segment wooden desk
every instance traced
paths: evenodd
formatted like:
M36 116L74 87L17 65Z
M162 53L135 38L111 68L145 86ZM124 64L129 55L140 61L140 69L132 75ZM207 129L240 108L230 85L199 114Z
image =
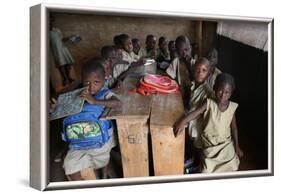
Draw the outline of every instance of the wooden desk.
M122 162L123 169L123 173L124 177L128 177L149 176L148 144L148 119L150 115L150 111L152 100L152 96L143 96L137 93L127 94L131 89L135 88L139 78L134 76L129 76L125 78L124 83L125 92L121 97L122 106L116 109L110 110L108 114L102 118L109 119L116 119L118 131L118 137L120 146ZM134 69L134 73L156 73L156 65L150 65L148 66L142 66Z
M151 111L150 122L150 128L152 143L153 161L154 169L154 173L156 176L163 175L176 175L183 174L184 170L184 155L185 135L184 131L175 138L173 131L173 126L176 121L184 114L183 102L182 101L181 94L170 94L166 95L158 95L153 96Z

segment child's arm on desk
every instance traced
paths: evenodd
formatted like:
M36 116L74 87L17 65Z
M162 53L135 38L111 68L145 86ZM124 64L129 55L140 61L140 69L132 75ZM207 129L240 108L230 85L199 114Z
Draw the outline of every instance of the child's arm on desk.
M177 135L181 133L182 130L184 130L185 126L192 120L196 119L200 114L204 113L204 111L205 111L207 107L207 103L205 102L202 106L195 110L189 113L185 116L177 123L176 124L174 130L175 137L177 137Z
M111 96L110 98L103 100L98 100L94 99L88 90L89 89L86 89L81 92L80 97L84 99L90 104L92 104L104 106L110 108L114 108L120 106L121 104L120 100L114 96Z

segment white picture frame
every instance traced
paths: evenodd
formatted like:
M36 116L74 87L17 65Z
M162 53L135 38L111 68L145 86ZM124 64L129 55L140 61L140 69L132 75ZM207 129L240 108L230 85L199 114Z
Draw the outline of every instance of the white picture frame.
M272 176L274 172L273 159L273 80L273 18L262 18L235 16L210 15L206 14L183 13L156 11L117 9L111 8L112 9L84 6L59 5L51 4L42 4L31 7L30 12L30 45L31 49L30 64L30 69L31 75L30 80L31 84L30 91L30 100L31 104L30 111L31 116L30 125L30 186L39 190L49 190L94 187L98 187L120 185L145 184L155 183L187 181L213 179L235 178L261 176ZM184 18L191 20L199 20L201 19L215 21L219 20L226 21L236 21L264 23L268 25L268 40L267 44L268 48L268 130L268 169L248 171L240 171L232 173L196 174L185 176L181 175L175 176L141 177L86 181L54 182L50 182L49 159L49 122L48 107L49 85L48 54L48 14L53 11L60 12L99 14L123 16L161 17Z

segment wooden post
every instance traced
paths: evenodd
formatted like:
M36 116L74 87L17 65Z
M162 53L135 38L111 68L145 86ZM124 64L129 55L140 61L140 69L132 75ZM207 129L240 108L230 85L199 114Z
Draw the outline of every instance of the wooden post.
M182 99L180 94L170 94L168 95L164 95L154 96L152 104L150 122L150 127L152 143L153 161L154 168L154 172L156 176L165 175L178 175L183 174L184 170L184 158L185 136L185 130L176 137L174 136L173 127L176 121L178 121L182 116L184 112Z
M203 22L201 21L197 21L196 24L196 41L198 44L199 52L198 50L199 54L199 57L202 57L203 55L202 50L203 52L203 44L202 40L203 26Z

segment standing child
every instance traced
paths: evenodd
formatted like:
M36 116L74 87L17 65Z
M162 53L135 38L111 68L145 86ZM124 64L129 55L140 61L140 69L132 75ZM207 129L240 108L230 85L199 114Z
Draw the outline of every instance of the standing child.
M208 98L204 104L195 110L186 115L175 127L175 133L176 135L181 132L184 128L186 124L198 117L199 115L203 115L204 124L204 128L201 134L202 148L202 172L221 172L234 171L238 170L239 164L240 162L239 157L243 157L243 153L239 146L238 139L238 134L235 114L238 104L229 100L235 88L234 78L230 75L225 73L218 75L214 86L215 94L215 99Z
M191 46L189 40L186 36L178 36L176 40L175 44L178 55L178 57L174 59L167 69L166 72L171 78L176 80L178 82L184 102L185 106L188 103L186 102L187 96L187 91L189 91L192 72L191 65Z
M211 68L210 74L207 81L210 87L213 89L215 82L217 76L222 73L216 66L217 66L218 62L218 53L217 49L213 48L208 52L207 57L210 62Z
M210 67L209 61L205 58L201 58L196 61L194 67L193 75L194 79L195 80L191 82L191 85L189 93L189 101L188 112L193 111L200 107L206 99L207 98L211 96L212 92L207 83L207 79L209 75ZM203 116L200 116L195 119L191 121L190 121L188 129L187 142L191 142L191 146L190 144L186 149L187 149L187 154L191 153L191 157L186 161L189 162L194 161L195 165L193 165L193 167L197 167L198 166L200 162L200 156L199 152L200 154L201 144L200 137L202 129L203 120Z
M68 116L63 119L63 139L69 143L69 150L64 161L64 168L66 174L70 180L76 180L95 179L94 170L102 168L102 177L106 179L108 167L107 166L109 162L111 149L115 146L115 142L111 125L111 121L100 120L99 118L105 107L113 108L121 104L120 102L109 89L104 87L105 77L105 73L103 67L96 60L92 60L82 67L82 75L81 73L83 87L87 87L79 94L85 101L81 112L77 114Z

